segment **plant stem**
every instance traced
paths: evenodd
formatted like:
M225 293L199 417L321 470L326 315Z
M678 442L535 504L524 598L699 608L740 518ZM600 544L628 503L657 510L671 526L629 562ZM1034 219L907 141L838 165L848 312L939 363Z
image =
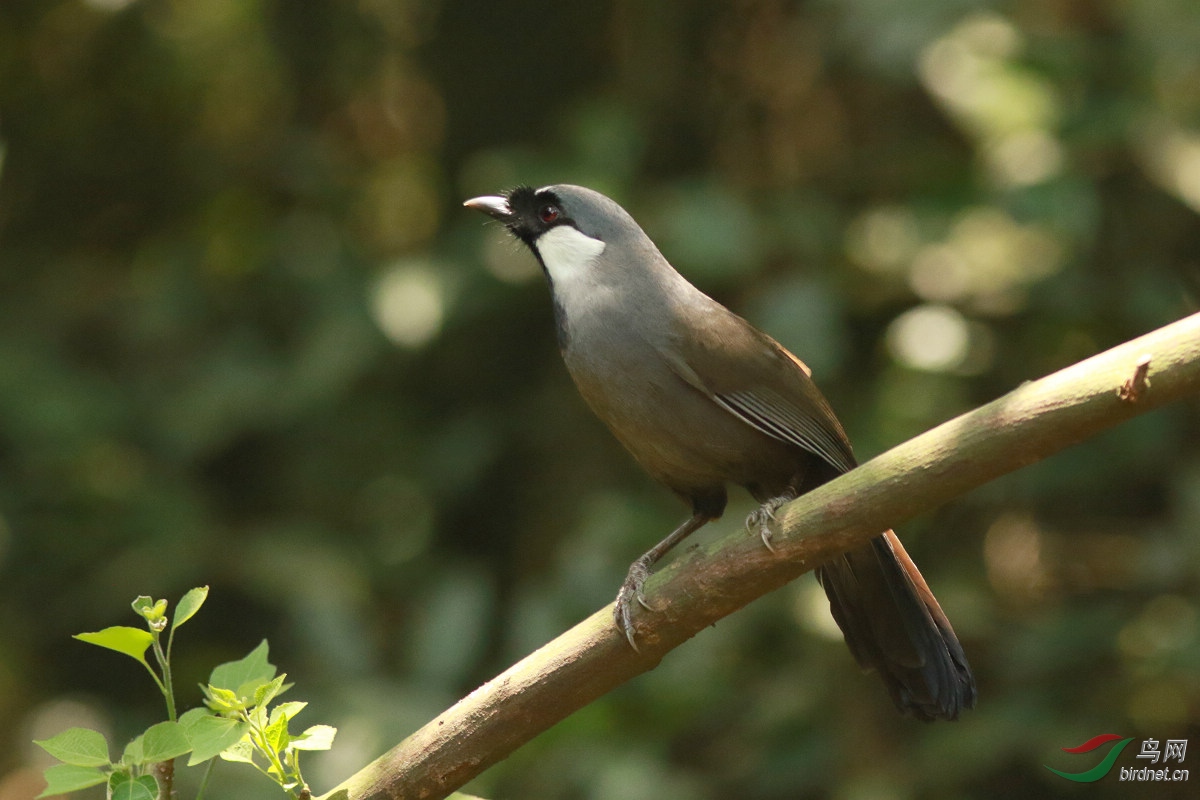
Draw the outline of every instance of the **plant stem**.
M174 794L174 771L175 763L173 759L168 761L160 762L153 765L153 773L158 782L159 791L157 800L173 800Z
M163 680L160 685L167 707L169 721L177 721L176 708L173 687L172 674L169 657L162 649L160 638L157 632L154 634L153 649L163 675Z
M203 800L204 794L206 790L208 782L216 762L216 759L210 759L207 763L205 770L196 794L195 800Z
M143 665L147 670L150 675L161 692L166 696L167 691L166 687L158 675L149 664L142 660Z

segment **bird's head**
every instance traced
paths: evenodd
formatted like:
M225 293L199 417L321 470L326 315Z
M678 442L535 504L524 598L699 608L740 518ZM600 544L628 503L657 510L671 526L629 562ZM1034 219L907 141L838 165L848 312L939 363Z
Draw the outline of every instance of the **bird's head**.
M534 189L523 185L501 195L483 196L467 200L464 205L487 214L505 225L509 232L528 246L541 263L552 283L558 286L577 282L586 275L589 283L596 278L595 273L631 263L629 258L613 259L610 247L629 252L628 248L643 248L658 257L657 250L629 214L609 197L583 187L563 184ZM602 258L607 250L610 258Z

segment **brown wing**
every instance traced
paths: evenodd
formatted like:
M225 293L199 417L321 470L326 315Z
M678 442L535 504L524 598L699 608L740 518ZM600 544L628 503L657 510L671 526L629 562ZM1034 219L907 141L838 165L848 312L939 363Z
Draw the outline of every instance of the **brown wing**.
M743 319L714 302L705 316L690 315L688 329L675 331L670 346L660 352L680 377L709 396L721 407L766 435L814 454L840 472L850 471L856 464L848 438L825 398L811 379L808 367L774 340L756 329Z

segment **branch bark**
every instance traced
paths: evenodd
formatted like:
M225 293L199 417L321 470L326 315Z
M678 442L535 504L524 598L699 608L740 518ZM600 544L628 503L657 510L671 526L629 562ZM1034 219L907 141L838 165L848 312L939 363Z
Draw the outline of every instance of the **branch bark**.
M634 652L612 624L612 606L607 606L479 688L321 799L330 800L442 798L547 728L627 680L656 666L669 651L731 612L819 565L822 561L991 480L1039 460L1128 419L1200 391L1200 314L1196 314L1015 390L895 448L780 509L773 553L739 528L710 545L685 551L647 583L647 594L655 610L635 617L640 652Z

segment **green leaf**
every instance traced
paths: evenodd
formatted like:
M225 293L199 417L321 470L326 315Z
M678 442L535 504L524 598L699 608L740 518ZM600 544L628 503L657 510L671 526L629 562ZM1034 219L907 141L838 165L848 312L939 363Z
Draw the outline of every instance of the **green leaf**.
M200 691L204 691L204 704L224 717L237 717L246 711L246 702L227 688L219 688L215 686L200 686Z
M242 739L249 729L249 724L204 713L194 713L203 709L193 709L180 718L192 750L187 766L193 766L213 758Z
M139 735L129 742L125 747L120 764L130 767L143 764L144 760L143 736Z
M309 703L301 701L291 701L280 704L270 711L270 723L273 724L281 717L290 720L306 707Z
M254 747L251 741L247 738L242 740L220 752L220 759L233 762L255 764L253 757L254 751Z
M180 724L186 731L200 718L206 716L211 716L211 713L203 707L195 707L184 712L179 716L178 720Z
M97 632L87 632L75 635L76 639L125 654L146 665L144 653L154 640L153 635L146 630L124 626L113 626Z
M293 749L314 751L319 750L329 750L332 746L337 731L335 727L327 725L314 725L305 730L301 735L293 737L291 745Z
M262 684L255 689L253 695L254 699L253 704L256 706L262 706L267 705L277 697L283 690L283 683L286 678L286 673L279 675L266 684Z
M282 679L286 677L286 673L274 680L260 683L251 681L241 685L236 692L239 697L247 699L247 703L252 707L266 707L270 701L285 693L293 687L294 683L282 683Z
M209 705L210 709L217 711L227 711L241 710L246 704L241 702L241 698L228 688L208 684L200 687L200 691L204 692L204 702Z
M266 708L262 706L255 706L250 711L248 715L251 726L257 729L264 729L269 723L269 716Z
M287 728L288 720L281 716L279 719L267 726L264 732L267 745L277 753L282 753L288 746L290 739Z
M34 742L52 756L68 765L83 767L100 767L110 764L107 742L102 734L90 729L73 727L48 739Z
M150 621L163 617L167 608L167 602L165 599L155 600L148 596L143 595L136 598L131 605L136 614Z
M44 797L65 794L105 782L107 778L106 773L95 767L85 767L66 763L54 765L44 770L43 776L47 783L46 788L37 797Z
M268 683L275 677L275 667L268 662L268 644L265 639L243 659L222 664L214 668L208 682L212 686L229 690L238 693L242 697L252 696L254 689L263 684ZM247 694L241 694L242 688L248 686Z
M143 743L143 763L155 763L172 760L190 751L191 745L183 727L177 722L166 721L152 726L142 735Z
M150 596L140 595L133 601L131 605L135 613L141 616L145 617L148 612L153 608L155 601Z
M192 588L178 602L172 624L172 632L191 618L201 607L207 598L209 590L208 586Z
M155 800L158 794L158 782L152 775L144 775L134 778L127 773L114 773L109 780L109 797L113 800Z
M156 632L161 632L166 626L165 614L167 609L167 603L166 599L155 600L148 596L138 596L131 605L134 611L145 619L151 629Z

